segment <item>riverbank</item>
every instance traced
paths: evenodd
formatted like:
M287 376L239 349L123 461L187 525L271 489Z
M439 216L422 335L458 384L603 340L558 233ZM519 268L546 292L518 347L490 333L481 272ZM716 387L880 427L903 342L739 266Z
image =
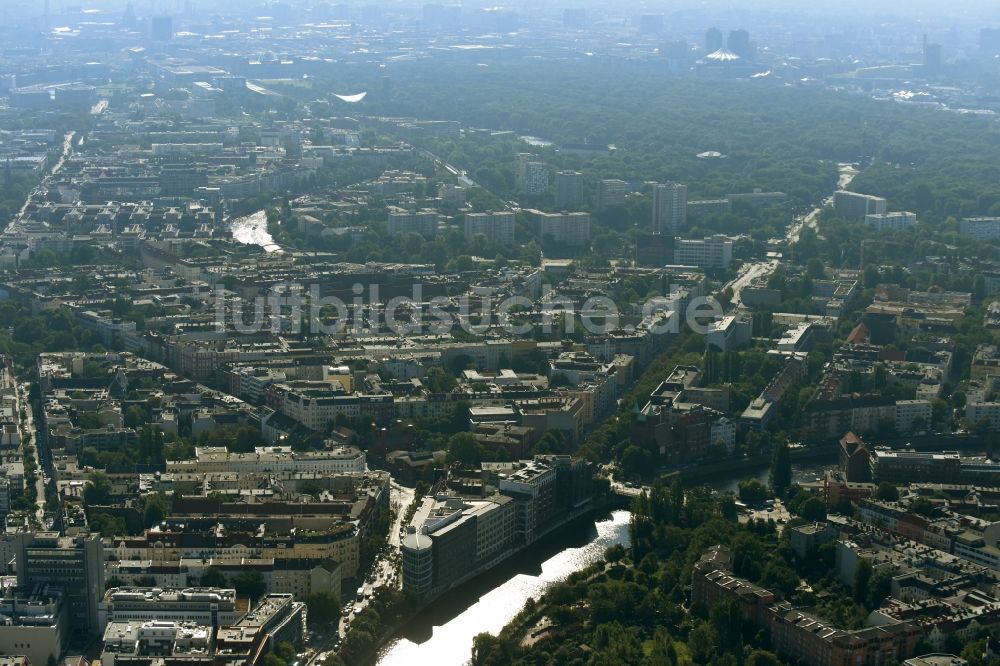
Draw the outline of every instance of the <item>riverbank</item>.
M738 476L737 481L749 475L753 475L756 470L770 465L771 453L693 465L678 469L674 471L685 485L694 485L706 481L719 482L721 477L733 477ZM837 458L837 451L835 446L823 447L799 447L790 449L790 456L793 463L810 463L835 462Z
M551 525L529 544L517 547L486 563L450 584L435 591L416 602L401 619L384 628L371 647L362 653L353 655L354 663L371 664L386 650L386 646L410 624L424 617L425 612L441 604L447 606L450 600L464 598L470 591L491 590L513 572L519 572L525 561L536 561L539 554L552 555L559 550L551 550L553 546L564 542L566 538L581 534L579 528L596 517L608 514L612 509L613 496L607 496L598 504L590 503L570 512Z
M550 585L602 559L607 548L615 544L628 545L629 512L617 510L605 515L593 509L589 514L564 524L518 552L518 557L510 557L502 564L461 585L454 587L417 611L385 640L375 659L378 666L408 666L415 663L433 663L440 666L465 664L470 658L473 638L483 632L498 633L520 610L528 598L539 598Z

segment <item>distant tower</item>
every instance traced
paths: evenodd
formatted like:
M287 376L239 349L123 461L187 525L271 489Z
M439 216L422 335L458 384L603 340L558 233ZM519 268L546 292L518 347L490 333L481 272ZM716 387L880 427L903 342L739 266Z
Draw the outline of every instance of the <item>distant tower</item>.
M653 185L652 226L652 232L656 233L673 235L686 226L687 200L687 186L679 183L670 182Z
M728 37L727 44L728 50L743 58L748 59L752 57L752 49L748 31L740 29L731 31Z
M173 27L172 18L168 16L162 16L158 17L154 17L151 22L151 36L154 41L170 41L173 36Z
M664 31L665 19L664 14L659 14L649 13L643 14L639 17L639 33L645 35L659 35Z
M129 2L125 9L122 20L122 26L131 29L135 28L137 25L137 19L134 7L132 2Z
M722 49L724 45L724 39L722 31L716 27L712 27L706 32L705 41L705 53L713 53Z
M942 45L935 43L929 43L925 34L923 38L923 67L927 73L935 73L940 70L942 63Z
M586 10L582 8L568 8L563 10L563 27L569 29L584 29L587 25L587 19Z

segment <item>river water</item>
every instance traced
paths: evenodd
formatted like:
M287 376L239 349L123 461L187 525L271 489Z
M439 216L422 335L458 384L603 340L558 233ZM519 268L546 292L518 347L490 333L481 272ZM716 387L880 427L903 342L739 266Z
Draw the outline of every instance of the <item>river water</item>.
M769 483L770 469L769 464L749 469L741 474L726 474L717 479L703 481L716 491L738 493L738 486L740 481L747 478L756 478L766 485ZM792 482L799 484L813 483L820 481L825 470L831 467L834 463L797 464L793 462Z
M259 211L250 215L230 220L230 227L235 241L244 244L261 246L267 253L281 252L282 248L275 243L267 228L267 219L265 211Z
M470 660L473 637L484 632L496 634L515 617L529 597L538 599L549 586L603 558L606 548L615 544L629 545L629 511L615 511L609 517L587 525L582 531L548 538L543 545L527 549L507 563L444 595L401 630L383 649L377 662L378 666L411 666L415 664L433 664L437 666L461 666ZM739 474L728 474L708 483L714 490L736 492L738 483L742 478L753 477L768 483L769 467L765 465ZM793 480L798 483L816 481L827 464L794 465Z
M629 511L614 511L610 516L591 524L585 523L578 533L547 538L544 545L536 545L517 555L508 563L445 595L409 624L384 649L377 663L381 666L411 666L415 664L433 664L437 666L458 666L469 662L474 637L482 632L498 633L521 610L528 597L538 599L549 586L602 559L606 549L614 544L629 545Z

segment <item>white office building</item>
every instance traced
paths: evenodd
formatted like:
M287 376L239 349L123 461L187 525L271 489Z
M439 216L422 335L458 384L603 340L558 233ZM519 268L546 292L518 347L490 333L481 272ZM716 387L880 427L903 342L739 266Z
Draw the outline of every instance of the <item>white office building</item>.
M704 268L723 268L728 267L732 260L732 254L733 244L731 239L723 235L715 235L701 240L685 239L675 239L674 263L683 266L694 266Z

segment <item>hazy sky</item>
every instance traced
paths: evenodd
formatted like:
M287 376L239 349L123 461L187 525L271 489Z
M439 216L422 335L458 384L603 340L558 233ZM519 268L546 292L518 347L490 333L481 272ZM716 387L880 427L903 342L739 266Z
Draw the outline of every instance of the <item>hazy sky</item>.
M1000 0L840 0L831 3L803 0L464 0L326 0L331 4L345 4L350 6L379 5L388 10L404 8L415 11L427 3L458 4L471 9L486 6L503 5L535 13L556 13L567 7L586 7L597 13L621 13L661 12L669 15L674 12L715 14L722 12L745 16L757 12L767 13L778 11L799 16L811 15L833 22L864 17L893 15L924 21L943 21L973 25L1000 25ZM155 11L166 13L181 10L187 3L203 11L222 12L231 7L243 13L267 9L275 0L132 0L139 16ZM60 14L64 8L98 8L121 12L128 0L50 0L50 14ZM0 0L9 9L19 6L35 16L42 11L43 0ZM277 0L294 6L307 8L317 4L318 0Z

